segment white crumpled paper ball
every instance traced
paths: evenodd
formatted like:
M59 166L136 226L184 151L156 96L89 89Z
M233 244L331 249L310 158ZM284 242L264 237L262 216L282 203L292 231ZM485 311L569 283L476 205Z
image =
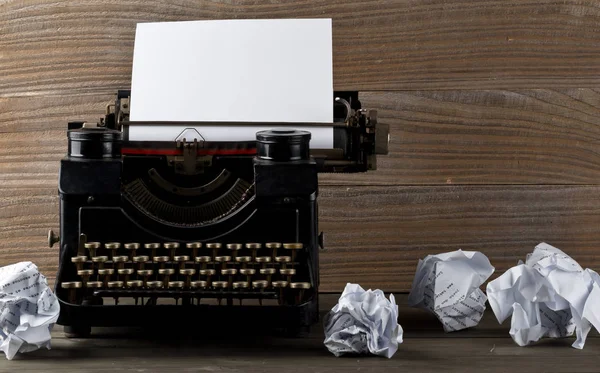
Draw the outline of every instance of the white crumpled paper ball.
M50 332L59 315L60 306L56 297L48 286L46 278L39 272L37 266L30 262L22 262L0 268L0 351L4 352L9 361L18 353L29 352L43 347L50 348Z
M360 285L348 283L337 303L328 314L324 322L325 338L324 343L328 350L338 357L344 354L351 353L360 354L369 353L390 358L394 355L402 341L403 328L398 324L398 307L392 294L387 299L382 291L378 289L365 291Z

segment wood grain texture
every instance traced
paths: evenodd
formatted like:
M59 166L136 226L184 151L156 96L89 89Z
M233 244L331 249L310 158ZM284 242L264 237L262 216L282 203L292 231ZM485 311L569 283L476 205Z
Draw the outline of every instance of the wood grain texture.
M356 282L366 287L405 291L409 290L418 259L430 254L460 249L481 251L488 256L498 275L524 258L539 243L544 241L563 249L584 266L600 270L600 256L598 252L600 213L600 186L488 186L374 187L350 186L346 188L326 187L321 189L321 229L326 232L326 251L321 254L321 279L324 291L341 291L346 282Z
M405 186L343 187L321 187L320 208L320 228L325 232L326 250L321 253L321 291L341 291L347 282L357 282L366 287L381 288L387 291L409 291L418 259L430 254L457 249L478 250L486 254L499 273L514 265L542 241L555 245L569 253L584 266L600 269L600 258L597 251L600 234L597 228L600 223L600 186L463 186L409 187ZM28 187L0 187L0 266L25 259L34 261L49 278L53 278L57 268L58 257L56 248L48 249L45 243L46 229L58 227L58 210L55 180L47 180L36 185L29 181Z
M350 177L342 174L327 175L321 179L330 183L371 185L424 184L597 184L600 178L600 89L531 90L378 92L367 92L360 95L364 107L377 109L380 122L391 124L390 155L378 157L378 171Z
M575 338L545 340L526 348L515 345L508 333L509 323L499 326L489 308L478 327L454 333L444 333L440 323L425 311L406 307L406 296L395 295L399 308L399 321L404 329L404 341L391 359L362 356L350 356L335 358L323 347L323 327L316 324L309 333L299 338L285 338L272 333L229 329L222 325L212 329L192 329L188 326L183 333L169 324L147 330L115 328L95 328L93 339L66 339L58 326L52 331L52 350L44 349L19 355L12 361L0 360L1 372L108 372L128 372L132 371L159 372L177 370L188 372L210 371L237 372L346 372L350 371L373 372L483 372L495 373L516 371L521 372L596 372L599 361L600 341L595 332L589 334L584 350L579 350L569 347ZM322 317L337 300L339 294L320 296L320 304Z
M99 1L11 0L0 2L0 97L54 94L65 95L84 92L109 92L129 86L135 26L137 22L212 19L333 17L334 81L336 89L381 90L466 89L597 87L600 83L600 7L596 1L576 0L503 1L413 0L335 1L328 0L278 1L261 2L252 0L214 1L175 0L167 1Z
M390 155L378 157L378 171L363 174L322 174L320 180L322 185L425 185L458 184L596 184L600 178L600 89L568 89L550 90L532 90L367 92L361 95L364 107L378 109L380 121L391 125ZM0 171L0 180L23 182L56 178L59 160L66 152L66 123L70 120L98 120L107 104L112 100L112 94L92 94L86 95L0 98Z

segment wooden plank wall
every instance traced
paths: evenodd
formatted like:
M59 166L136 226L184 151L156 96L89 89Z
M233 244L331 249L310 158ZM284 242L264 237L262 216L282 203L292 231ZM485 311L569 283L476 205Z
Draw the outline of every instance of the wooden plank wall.
M207 19L252 18L333 17L334 88L361 90L363 105L380 110L380 120L391 124L391 153L380 159L378 171L362 175L326 175L321 178L321 226L326 232L327 249L322 255L322 291L340 291L347 280L392 291L408 291L417 260L427 254L460 248L485 252L500 272L517 262L539 242L544 240L569 252L584 265L600 270L598 250L600 213L600 2L589 0L542 0L470 1L449 0L215 1L12 0L0 1L0 265L33 259L51 279L57 267L57 250L45 247L46 229L58 227L56 180L59 160L66 151L65 129L68 119L98 119L116 89L129 87L135 26L137 22Z

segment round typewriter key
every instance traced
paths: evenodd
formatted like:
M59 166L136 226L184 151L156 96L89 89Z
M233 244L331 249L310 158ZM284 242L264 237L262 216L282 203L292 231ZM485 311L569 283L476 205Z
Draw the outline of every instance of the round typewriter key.
M117 274L120 276L124 276L123 280L126 284L129 280L129 276L134 273L134 269L130 268L123 268L117 270Z
M143 287L147 287L148 277L152 276L153 272L153 270L138 270L137 272L138 276L141 276L142 278L143 283Z
M268 282L264 280L258 280L252 282L252 287L256 289L262 289L267 288L268 284Z
M179 263L179 267L180 269L184 269L185 267L185 262L189 260L189 256L185 255L183 256L175 256L174 259L175 262Z
M133 280L131 281L127 281L126 284L128 288L133 289L139 289L143 286L143 282L139 280ZM133 296L135 303L136 306L138 303L138 298L137 296ZM142 305L143 303L143 297L142 299Z
M120 269L124 268L124 263L126 263L127 262L129 258L126 256L113 256L113 264L114 262L117 270Z
M169 260L169 257L167 256L157 256L153 258L153 260L154 262L159 263L159 267L162 269L164 269L166 264Z
M246 281L250 286L251 282L251 276L255 274L257 270L253 269L243 268L239 270L240 274L247 276L246 277Z
M143 282L140 280L134 280L130 281L127 281L126 284L128 288L139 288L143 286Z
M267 264L271 262L271 257L267 256L259 256L261 257L256 257L256 263L260 263L262 268L266 268Z
M303 249L303 244L301 243L283 243L283 248L287 250L291 250L291 259L292 267L295 263L295 259L297 250L299 250Z
M232 254L232 258L235 260L237 255L237 251L241 250L243 247L243 245L239 243L231 243L226 245L227 249L229 249L230 250Z
M164 248L170 250L170 256L171 260L174 260L175 255L176 251L179 247L179 243L175 242L168 242L163 244Z
M91 269L85 269L83 270L78 270L77 273L82 279L82 285L83 287L87 287L87 283L89 282L89 278L94 274L94 271Z
M208 286L208 282L206 281L192 281L190 285L192 289L197 290L202 290L207 288ZM201 300L201 295L199 292L196 297L197 300L197 304L200 304Z
M263 246L259 243L247 243L245 244L246 248L251 250L252 256L251 254L252 261L254 261L256 257L257 250L261 248Z
M244 281L236 281L238 282L233 282L232 286L234 290L235 289L241 289L248 288L248 283Z
M147 287L150 289L158 289L163 287L163 282L159 281L148 281L147 283Z
M90 254L89 256L91 257L95 257L97 249L101 246L100 242L88 242L84 244L84 248L88 250Z
M232 286L233 280L234 275L237 274L237 269L222 269L221 272L222 275L228 276L228 282L230 288Z
M288 282L286 281L273 281L272 284L273 287L276 288L284 288L288 286Z
M110 288L122 288L124 286L124 282L122 281L111 281L107 283L107 287Z
M156 255L156 250L160 248L160 243L145 243L144 246L145 249L150 250L150 258L153 262Z
M101 288L103 284L101 281L91 281L87 283L87 288L92 289L97 288Z
M125 243L124 246L125 249L131 252L130 253L129 257L133 259L136 255L137 250L140 248L140 244L138 243Z
M296 303L299 304L301 303L304 295L304 291L311 288L311 284L307 282L293 282L295 283L290 283L290 288L293 289L298 289L298 293L296 299Z
M215 263L221 263L222 269L226 269L227 265L227 262L231 261L231 256L219 256L215 257Z
M281 249L281 243L275 242L268 242L270 243L266 243L265 246L266 248L271 250L271 257L274 259L277 255L277 251L280 247Z
M208 287L208 282L206 281L194 281L190 284L192 288L197 289L204 289Z
M74 263L76 267L77 270L82 270L83 268L84 263L87 261L87 257L85 256L76 256L71 258L72 263Z
M271 285L271 281L272 275L274 275L276 273L276 269L274 268L264 268L259 270L260 274L267 276L265 277L269 287Z
M196 272L196 270L194 269L180 269L179 273L184 276L186 277L185 286L186 288L190 288L191 278Z
M126 256L114 256L113 258L113 262L116 263L123 263L127 262L129 258Z
M251 262L251 257L249 256L240 256L235 258L235 261L239 263L246 263Z
M258 289L260 292L261 294L264 290L264 289L268 287L268 282L264 280L259 280L257 281L253 281L252 284L252 288L254 289ZM262 306L262 295L260 295L258 299L260 305Z
M200 242L189 242L191 243L186 243L186 248L191 249L192 251L192 256L193 258L197 257L198 249L200 249L202 247L202 243Z
M182 281L170 281L168 284L168 288L173 289L180 289L184 287L184 282Z
M116 252L121 246L122 245L118 242L108 242L110 243L105 243L105 249L109 250L111 252L111 256L109 257L113 258L116 254Z
M209 287L211 284L211 277L215 275L216 273L217 272L213 269L203 269L199 270L199 275L202 276L206 276L207 278L206 280Z
M218 251L222 246L221 243L208 243L204 246L207 248L212 250L212 257L213 259L217 257Z
M104 263L108 261L108 257L106 256L97 256L91 258L92 262L97 264L97 268L99 269L103 269L104 267Z
M76 294L76 289L78 289L82 287L82 283L80 282L63 282L62 284L61 282L61 287L68 290L69 298L69 303L76 303L77 299Z
M202 243L200 242L189 242L191 243L186 243L186 247L189 248L194 249L194 248L198 249L202 247Z
M280 263L282 266L282 268L286 268L286 264L291 262L291 257L289 256L279 256L275 258L275 262Z
M168 283L170 282L170 276L174 274L175 272L175 270L171 268L165 268L163 269L159 269L158 272L159 275L163 276L163 283L165 288L168 287Z
M145 263L149 261L149 257L144 255L142 256L134 256L132 259L133 262L138 264L138 270L143 270L145 265Z
M229 286L228 282L226 281L213 281L212 286L213 288L218 289L221 291L228 288ZM220 296L217 297L218 303L218 305L222 305L221 304L222 297Z
M290 288L295 289L309 289L311 288L311 284L307 282L292 282L294 283L290 283Z
M294 269L280 269L280 274L284 276L287 276L287 281L291 283L291 277L296 274L296 270Z
M75 289L83 287L81 282L64 282L60 284L63 289Z
M239 281L237 282L233 282L232 286L234 287L232 288L238 290L243 291L241 290L246 289L250 286L249 285L247 282L243 281ZM240 296L239 301L240 307L242 304L242 302L243 300Z
M210 262L211 258L210 256L201 256L199 257L195 257L194 259L195 263L200 263L200 269L206 269L208 263Z
M212 283L212 287L219 289L223 289L228 288L228 282L226 281L213 281Z
M99 269L98 271L98 275L100 276L104 276L104 287L107 287L108 282L110 281L110 277L114 274L114 269Z
M286 281L274 281L273 283L272 281L272 286L279 289L279 303L280 305L283 304L283 295L284 287L285 289L288 285L288 282Z

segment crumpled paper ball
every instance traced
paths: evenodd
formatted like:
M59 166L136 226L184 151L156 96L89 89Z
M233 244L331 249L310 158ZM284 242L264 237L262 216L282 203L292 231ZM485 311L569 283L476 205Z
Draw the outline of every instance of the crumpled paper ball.
M325 336L324 345L336 356L350 353L359 354L369 353L390 358L394 355L402 341L403 328L398 324L398 307L392 294L390 294L389 301L381 290L364 290L360 285L348 283L337 303L328 314L324 322Z
M51 330L59 315L60 306L57 298L48 286L46 278L38 270L37 266L30 262L22 262L8 266L0 267L0 349L10 361L17 353L29 352L44 347L50 349Z
M487 297L479 288L493 273L495 269L490 263L489 259L481 252L456 250L452 252L426 256L423 260L419 261L408 300L409 306L426 309L435 315L441 322L445 331L450 332L464 329L478 325L486 308L485 305Z
M577 337L572 346L578 349L583 349L587 335L593 326L600 332L600 275L591 269L584 269L573 259L557 248L542 242L528 255L525 263L521 262L487 285L487 292L490 304L499 323L512 316L509 334L519 346L525 346L545 337L558 338L572 336L575 332Z

